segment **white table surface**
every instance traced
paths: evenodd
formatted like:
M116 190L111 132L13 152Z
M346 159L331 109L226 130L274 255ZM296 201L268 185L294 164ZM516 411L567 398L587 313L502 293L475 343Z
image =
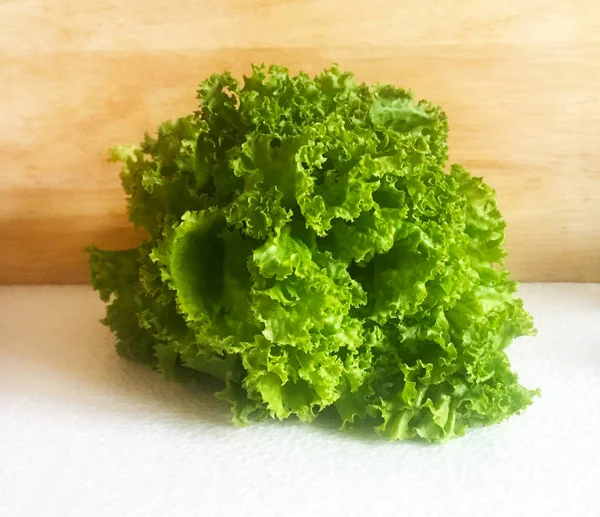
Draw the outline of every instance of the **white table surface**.
M360 516L364 515L467 516L600 516L600 285L532 284L520 288L526 305L536 319L539 336L518 339L508 351L524 385L542 388L542 395L523 415L489 428L477 430L442 447L353 437L329 429L292 422L259 424L241 430L230 427L228 407L205 392L166 381L150 370L119 358L114 351L112 335L98 321L103 314L103 305L89 287L0 287L0 517L191 516Z

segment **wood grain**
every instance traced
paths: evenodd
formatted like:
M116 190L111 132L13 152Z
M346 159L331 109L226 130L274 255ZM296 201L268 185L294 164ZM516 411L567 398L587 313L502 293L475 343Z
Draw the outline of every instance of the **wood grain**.
M213 72L228 69L240 77L252 62L276 62L314 74L335 61L367 82L391 82L414 89L416 95L443 105L451 124L451 160L461 163L495 187L508 225L509 264L516 278L525 281L600 281L600 72L600 4L592 0L510 1L501 5L491 0L475 0L457 5L454 1L380 2L230 0L157 2L101 0L93 4L71 0L12 0L0 2L0 283L68 283L88 280L83 247L93 241L102 246L128 247L142 235L128 224L116 166L106 163L107 148L117 143L135 142L162 120L185 114L194 108L196 83Z

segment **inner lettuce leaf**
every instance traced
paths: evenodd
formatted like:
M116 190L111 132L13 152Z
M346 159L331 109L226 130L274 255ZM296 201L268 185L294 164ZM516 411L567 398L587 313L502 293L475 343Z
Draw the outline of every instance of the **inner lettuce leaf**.
M199 86L197 113L159 125L156 136L146 135L141 145L114 147L111 158L124 164L121 175L132 223L146 229L148 238L135 249L118 251L89 247L92 283L108 306L104 323L114 331L120 355L149 364L171 378L184 379L201 371L224 382L219 396L231 403L234 423L294 416L309 423L325 410L336 415L343 430L366 426L391 439L416 438L438 443L462 435L470 427L496 423L528 406L537 392L521 387L504 351L515 337L534 334L533 324L504 265L504 222L498 210L494 190L456 164L446 170L448 123L441 109L425 101L415 103L411 92L388 85L367 86L335 66L312 78L303 73L293 76L282 66L256 66L241 86L229 73L215 74Z

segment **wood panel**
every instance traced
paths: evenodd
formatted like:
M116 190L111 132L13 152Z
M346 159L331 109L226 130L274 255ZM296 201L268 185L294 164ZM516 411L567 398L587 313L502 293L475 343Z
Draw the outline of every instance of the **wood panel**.
M378 2L237 0L225 1L132 1L100 0L95 4L68 0L6 0L0 3L0 283L63 283L87 281L87 272L82 247L93 241L102 246L127 247L141 236L128 224L116 166L106 163L107 148L117 143L136 142L161 120L185 114L194 108L196 83L212 72L229 69L239 76L254 62L276 62L314 74L335 61L367 82L391 82L414 89L416 95L443 105L451 124L451 158L483 177L497 189L501 208L508 222L509 262L516 278L526 281L600 281L600 63L600 4L593 1L567 0L495 2L491 0L409 2L382 0Z

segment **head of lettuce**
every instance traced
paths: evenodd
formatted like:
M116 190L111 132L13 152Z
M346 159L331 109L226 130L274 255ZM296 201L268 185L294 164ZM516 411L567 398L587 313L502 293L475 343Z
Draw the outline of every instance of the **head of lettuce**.
M89 248L93 285L108 304L105 322L115 333L120 354L149 364L171 377L202 371L223 381L219 396L231 402L234 422L294 416L309 423L326 408L338 416L342 430L365 424L391 439L419 438L438 443L463 434L468 427L495 423L528 406L535 393L520 386L504 351L514 337L533 333L532 319L513 294L516 288L504 266L504 222L498 210L493 189L458 165L446 170L448 125L443 111L426 101L414 102L410 92L388 85L366 86L334 67L313 78L303 73L292 76L282 66L256 67L241 85L228 73L211 76L198 89L199 109L192 115L160 124L156 137L147 135L139 146L113 148L112 159L123 162L122 178L132 223L146 228L148 238L135 249L116 252Z

